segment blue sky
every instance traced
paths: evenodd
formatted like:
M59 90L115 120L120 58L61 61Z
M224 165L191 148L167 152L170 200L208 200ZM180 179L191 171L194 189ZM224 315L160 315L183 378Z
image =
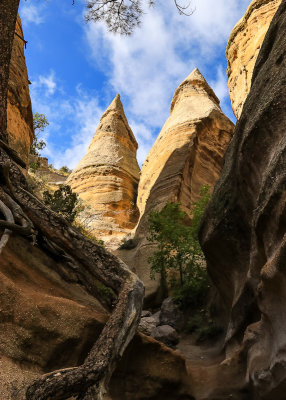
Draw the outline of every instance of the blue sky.
M28 42L26 54L33 111L46 114L50 124L43 135L48 147L41 154L57 167L64 165L74 168L85 153L97 127L100 117L117 93L119 93L130 125L137 139L139 146L137 155L139 164L143 162L148 152L169 114L170 105L173 94L177 87L194 68L198 67L220 99L223 111L234 121L228 97L225 52L227 40L234 25L244 13L251 0L192 0L192 6L196 11L189 17L179 15L172 0L158 0L154 8L146 9L141 28L137 29L131 37L123 37L110 34L103 24L85 23L84 18L85 9L83 0L77 0L72 7L72 0L21 0L20 9L25 38Z

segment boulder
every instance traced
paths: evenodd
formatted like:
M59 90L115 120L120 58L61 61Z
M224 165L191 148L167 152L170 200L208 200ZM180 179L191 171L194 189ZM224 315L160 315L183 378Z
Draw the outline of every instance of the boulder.
M138 199L137 203L140 211L140 219L136 228L135 237L137 245L134 249L117 251L116 253L126 264L135 269L138 275L145 285L146 289L146 301L158 305L162 302L159 279L153 281L150 277L150 267L148 259L157 247L145 239L148 229L148 212L162 209L167 202L180 202L184 210L188 212L193 202L199 199L200 190L202 185L208 185L212 188L219 177L224 153L232 136L234 125L223 113L220 108L218 99L198 69L195 69L178 87L173 97L170 114L157 139L150 151L143 165L138 190Z
M145 317L141 318L138 329L139 329L139 331L149 336L151 335L152 331L156 326L156 320L151 316L149 317Z
M168 346L175 346L179 341L179 336L175 329L172 327L168 325L162 325L155 327L152 331L151 336L155 339L162 342Z
M127 121L119 95L117 95L105 112L102 117L86 154L73 171L67 180L67 184L71 186L73 191L79 195L85 209L78 217L79 221L92 233L99 239L103 240L108 248L118 247L122 239L135 227L139 215L136 205L137 191L140 169L136 160L137 142Z
M152 314L150 311L146 310L142 310L141 317L141 318L150 317Z
M175 302L173 298L169 297L164 300L161 307L160 317L160 325L169 325L176 329L176 330L180 330L183 328L184 322L184 316L182 312L178 306Z
M253 0L249 6L245 14L232 30L227 46L226 53L228 63L227 72L228 78L229 93L233 111L238 120L242 111L243 105L250 90L253 70L261 46L271 21L282 0Z

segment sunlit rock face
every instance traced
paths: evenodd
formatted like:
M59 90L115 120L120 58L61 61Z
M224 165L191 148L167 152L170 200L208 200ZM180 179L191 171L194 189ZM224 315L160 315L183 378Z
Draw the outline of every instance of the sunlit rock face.
M252 390L253 395L248 398L275 400L285 400L286 370L286 356L285 352L286 332L285 304L286 300L286 235L286 130L286 2L283 1L274 17L266 35L254 68L250 93L246 100L231 143L227 151L221 177L216 187L210 204L206 212L201 233L201 242L205 253L210 274L221 295L226 310L225 314L227 330L226 342L231 350L230 357L236 349L240 355L240 369L245 371L246 383Z
M250 89L253 70L259 51L271 21L282 0L253 0L249 6L244 16L236 25L231 33L228 43L226 53L228 63L227 74L229 79L228 83L231 102L233 111L237 119L240 117L243 105Z
M154 296L157 291L159 282L150 279L150 266L148 262L148 258L154 250L154 245L147 242L146 237L148 226L148 215L150 211L159 210L168 202L180 202L185 210L190 210L191 204L199 198L200 189L202 185L209 185L213 187L219 176L221 168L223 155L232 136L234 125L223 113L220 108L218 99L197 68L180 84L174 95L171 105L170 115L163 127L155 143L150 151L142 168L138 191L138 199L137 203L140 211L140 219L135 236L138 243L135 249L119 251L119 255L129 266L134 266L136 271L145 284L147 297Z
M138 219L138 211L136 206L137 192L140 170L136 158L136 153L138 145L126 118L119 95L117 95L105 112L102 117L86 154L66 181L79 196L85 207L79 218L82 222L96 237L105 241L106 245L111 248L118 245L123 237L135 227Z
M28 75L27 70L24 52L24 41L20 38L24 38L20 17L18 15L12 51L9 76L8 88L7 111L7 126L9 142L9 145L15 150L25 163L28 163L28 158L33 137L33 118L31 102L29 91Z

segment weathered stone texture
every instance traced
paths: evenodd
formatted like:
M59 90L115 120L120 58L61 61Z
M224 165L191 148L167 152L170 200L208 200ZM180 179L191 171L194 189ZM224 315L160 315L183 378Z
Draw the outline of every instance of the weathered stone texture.
M0 316L0 398L4 400L23 400L28 385L41 375L57 369L75 366L81 364L99 335L109 314L96 298L90 295L86 289L70 273L66 281L58 272L63 270L63 263L37 247L32 245L28 240L13 234L0 257L0 297L1 301ZM136 335L129 345L110 383L113 400L142 399L150 398L163 399L165 385L170 385L170 398L180 400L180 392L189 394L188 376L184 360L181 356L150 338L143 335ZM138 391L138 385L142 386L142 390Z
M228 83L231 102L234 114L238 118L240 117L245 100L250 90L253 70L259 51L271 21L282 0L253 0L249 6L243 18L235 26L230 36L227 46L226 54L228 62L227 72L229 79Z
M201 240L211 277L219 290L225 306L227 333L226 340L231 356L236 349L240 355L240 369L244 369L246 375L244 383L254 393L248 398L285 400L286 370L286 358L285 354L286 332L285 306L286 296L285 252L286 210L286 34L286 2L282 1L266 35L254 69L250 93L247 98L232 141L227 153L221 177L216 187L205 217L201 233Z
M24 52L24 42L15 33L11 57L9 81L8 86L7 115L7 125L9 144L19 155L25 163L28 163L28 158L33 137L33 118L31 102L29 91L28 75L27 70ZM18 15L16 26L16 33L23 38L23 32L20 18Z
M82 200L86 210L81 214L80 219L89 230L111 247L114 243L119 244L124 235L134 228L138 219L138 211L136 207L137 192L140 170L136 158L137 142L128 124L119 95L117 95L102 117L93 139L86 154L69 177L67 182Z
M146 240L146 236L148 228L148 215L151 210L159 210L168 202L181 202L183 208L189 212L192 203L198 200L201 186L206 184L213 187L219 177L224 153L232 136L234 125L221 111L218 99L197 68L183 81L176 91L172 100L170 116L165 123L142 168L138 191L138 205L140 212L140 220L136 229L136 240L140 241L135 249L118 251L118 255L129 265L134 267L141 280L145 283L147 297L155 294L158 288L159 282L150 279L150 266L148 262L148 258L154 250L155 246Z

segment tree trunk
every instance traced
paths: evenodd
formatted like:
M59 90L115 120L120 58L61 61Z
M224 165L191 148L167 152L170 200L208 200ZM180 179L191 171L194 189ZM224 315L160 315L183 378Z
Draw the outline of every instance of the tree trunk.
M0 199L3 211L7 206L12 213L13 218L9 220L2 220L0 212L0 227L5 228L4 232L13 231L30 237L38 246L55 255L65 261L65 271L58 271L56 261L54 268L65 280L66 276L84 286L93 295L97 294L96 279L115 290L118 296L117 302L101 334L82 366L52 372L43 376L35 381L27 390L26 396L28 400L41 400L48 399L59 400L75 397L79 400L89 400L102 399L107 385L117 362L135 333L140 319L144 292L143 283L121 261L98 245L86 238L69 225L67 221L49 209L30 192L26 180L17 165L18 159L7 145L7 91L10 59L19 0L0 0L0 150Z

